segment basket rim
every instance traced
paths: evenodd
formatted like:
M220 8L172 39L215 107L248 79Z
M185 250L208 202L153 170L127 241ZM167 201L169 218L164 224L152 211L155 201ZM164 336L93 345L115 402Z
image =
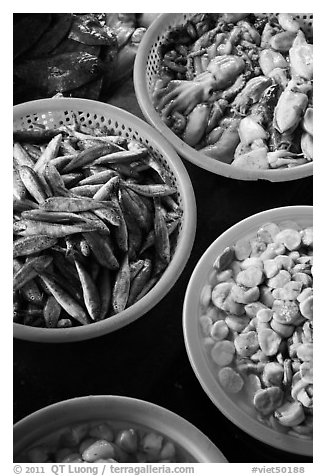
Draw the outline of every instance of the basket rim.
M196 204L194 191L187 171L179 156L165 138L144 121L129 112L117 107L97 101L79 98L50 98L26 102L14 106L14 121L33 112L37 113L48 112L52 110L77 109L88 112L97 113L106 111L119 119L135 126L141 135L154 145L162 153L169 164L178 183L178 190L181 195L183 204L183 225L174 254L169 265L155 286L141 299L133 305L116 315L98 322L83 326L63 329L52 329L31 327L13 322L13 337L34 342L62 343L86 340L104 335L119 329L131 323L152 309L170 290L180 276L187 262L191 252L195 237L197 216L196 215Z
M256 213L241 220L227 229L208 246L197 262L188 283L184 298L182 323L184 341L188 358L192 368L202 388L213 403L231 422L256 439L275 448L292 453L311 456L313 451L313 440L305 440L289 435L285 438L279 433L256 420L243 409L226 394L217 380L207 360L202 342L202 337L199 330L198 311L194 311L194 299L198 305L204 271L205 268L206 277L213 265L212 255L218 254L217 248L223 248L232 244L236 234L240 237L249 233L249 229L256 228L265 223L271 221L279 222L283 220L313 221L313 206L307 205L297 205L293 206L276 207Z
M148 57L153 44L156 42L158 36L166 32L166 27L180 14L166 13L162 13L154 20L145 33L138 48L134 65L134 85L136 97L139 105L146 120L162 134L172 145L183 158L204 169L219 175L229 178L241 180L265 180L273 182L279 182L295 180L313 175L313 161L299 166L286 169L276 170L271 169L263 170L250 170L230 165L209 157L197 151L181 140L178 136L174 134L162 120L153 105L147 87L146 74Z

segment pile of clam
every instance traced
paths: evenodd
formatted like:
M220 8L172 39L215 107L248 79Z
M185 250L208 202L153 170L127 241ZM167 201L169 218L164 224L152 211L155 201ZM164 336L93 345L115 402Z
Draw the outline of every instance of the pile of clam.
M245 14L226 13L222 14L196 14L182 26L178 26L170 30L161 47L161 59L158 73L152 93L154 105L166 125L186 143L207 156L237 167L249 169L270 169L295 167L311 161L313 157L312 147L313 143L313 47L301 25L291 14Z
M303 438L312 438L313 392L313 243L311 227L301 229L296 223L288 222L284 227L273 223L264 224L253 238L244 238L227 248L216 259L209 277L209 282L204 286L201 296L201 315L199 319L207 353L219 383L228 394L236 396L254 411L258 419L278 431Z
M26 453L21 455L20 461L27 461L31 463L103 463L107 462L114 463L143 463L147 462L174 463L185 457L178 454L179 450L171 440L154 431L146 430L129 425L125 422L118 425L104 421L98 422L77 423L62 429L55 433L49 435L35 445L27 449Z

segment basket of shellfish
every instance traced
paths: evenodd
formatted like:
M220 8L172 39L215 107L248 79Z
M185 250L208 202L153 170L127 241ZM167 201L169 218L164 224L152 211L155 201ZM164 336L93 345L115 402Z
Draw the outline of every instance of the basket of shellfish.
M193 272L185 296L183 314L184 337L189 359L196 375L203 388L214 404L230 421L261 442L290 453L309 456L313 455L313 206L292 206L270 209L253 215L237 223L217 238L204 253ZM256 274L256 288L249 280Z
M198 166L219 175L244 180L288 181L312 175L313 169L313 15L306 13L203 13L193 14L161 14L153 23L144 36L137 54L134 71L134 82L137 99L146 119L167 138L181 156Z

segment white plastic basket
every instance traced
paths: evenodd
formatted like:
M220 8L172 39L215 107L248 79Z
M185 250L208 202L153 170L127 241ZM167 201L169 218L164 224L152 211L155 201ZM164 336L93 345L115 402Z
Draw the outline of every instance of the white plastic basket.
M95 323L84 326L61 329L36 328L14 323L14 337L26 340L42 342L64 342L79 341L103 335L118 329L132 322L147 312L159 302L168 292L177 280L181 273L189 257L195 236L196 224L196 205L192 185L187 172L182 162L170 144L153 128L137 117L119 108L103 103L86 99L68 98L56 98L33 101L14 106L14 128L31 128L33 123L40 123L50 129L71 123L75 120L89 126L98 127L107 127L112 130L115 135L138 140L149 148L152 154L164 167L172 183L177 189L178 201L183 213L171 262L158 282L145 296L133 305L116 315Z
M173 146L182 157L202 168L222 176L243 180L254 180L263 179L273 182L288 181L310 176L313 172L313 162L287 169L277 170L270 169L266 170L249 170L223 163L198 152L183 141L175 134L168 127L162 120L159 114L154 108L151 97L160 63L159 49L166 38L169 31L178 26L184 25L195 13L163 13L149 27L142 40L137 52L134 69L134 85L137 99L140 107L145 117ZM313 32L312 14L308 13L294 14L306 34L311 40Z

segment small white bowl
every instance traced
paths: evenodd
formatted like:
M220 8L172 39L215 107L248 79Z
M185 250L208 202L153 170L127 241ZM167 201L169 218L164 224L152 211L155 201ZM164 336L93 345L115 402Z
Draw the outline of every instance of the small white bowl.
M14 443L13 447L14 461L25 450L42 439L47 437L53 433L70 425L84 422L103 421L123 422L131 425L143 427L161 434L169 440L173 441L178 447L181 455L184 454L191 457L195 462L206 463L227 463L226 459L219 449L202 433L193 425L173 412L149 402L122 396L86 396L63 401L43 408L26 417L14 425L13 436Z
M209 361L207 357L199 324L200 303L200 294L205 284L207 284L209 275L216 257L228 246L232 245L239 239L254 236L260 226L268 222L279 223L283 221L291 220L304 227L312 226L313 218L313 206L294 206L271 209L257 214L245 219L230 228L215 240L205 252L195 267L186 291L183 310L183 329L186 348L191 365L200 383L207 394L220 411L231 421L240 428L255 438L269 445L291 453L312 456L313 448L312 440L301 439L290 435L280 433L268 427L256 419L252 408L244 404L242 408L223 390L213 369L213 363Z

